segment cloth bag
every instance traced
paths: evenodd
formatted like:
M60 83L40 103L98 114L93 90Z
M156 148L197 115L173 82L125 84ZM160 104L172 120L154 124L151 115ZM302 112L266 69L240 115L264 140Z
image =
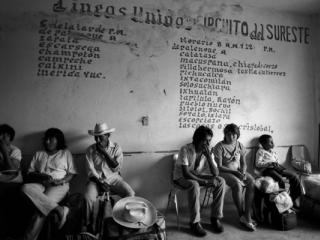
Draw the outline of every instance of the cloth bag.
M289 210L289 209L293 207L293 203L291 198L287 192L285 191L284 191L277 194L271 194L270 199L270 200L274 202L276 206L279 213L282 213Z
M311 164L310 162L306 160L305 147L303 146L294 146L292 147L291 148L291 164L294 169L299 172L308 175L312 173L312 169Z

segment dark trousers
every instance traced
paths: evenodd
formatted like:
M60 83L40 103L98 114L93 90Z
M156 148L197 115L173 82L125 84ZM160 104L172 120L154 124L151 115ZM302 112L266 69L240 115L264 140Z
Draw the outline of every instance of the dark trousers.
M283 177L285 177L289 180L290 188L290 195L293 201L297 198L302 195L301 184L298 176L294 173L285 169L284 170L280 170L272 168L266 168L262 173L263 176L269 176L273 178L274 180L278 182L280 188L285 188L285 183L283 179Z

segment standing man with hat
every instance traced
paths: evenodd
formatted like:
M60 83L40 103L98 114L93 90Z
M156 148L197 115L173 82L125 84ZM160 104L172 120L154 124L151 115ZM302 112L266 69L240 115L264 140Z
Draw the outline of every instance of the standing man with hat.
M109 190L123 198L126 197L134 196L135 193L128 183L124 181L120 175L120 171L123 163L123 155L121 147L116 143L112 142L110 139L111 133L115 131L115 128L109 128L106 123L97 123L93 130L89 130L88 133L94 137L95 143L88 147L86 151L86 158L87 172L89 180L86 187L85 197L87 204L85 224L86 230L91 230L92 221L93 207L99 193Z

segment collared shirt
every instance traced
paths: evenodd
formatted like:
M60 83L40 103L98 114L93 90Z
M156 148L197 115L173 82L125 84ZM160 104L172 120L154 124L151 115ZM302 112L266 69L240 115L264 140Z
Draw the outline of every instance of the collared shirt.
M206 173L210 174L209 165L207 161L207 159L203 154L200 156L200 160L199 164L195 170L196 155L196 151L194 145L191 143L185 145L180 149L177 161L175 163L173 174L173 180L176 180L185 176L183 176L182 165L187 166L188 170L191 172L196 173L194 174ZM217 166L215 160L214 162L214 157L212 154L212 165Z
M107 163L104 156L100 153L97 151L96 144L91 144L86 151L86 158L88 177L96 177L101 181L107 183L111 183L115 178L119 178L120 177L119 173L123 163L123 155L121 147L116 143L109 141L108 145L105 149L108 154L118 162L118 166L115 168L111 168Z
M17 171L9 173L3 174L3 173L0 168L0 182L5 183L13 182L17 183L21 183L23 180L22 181L22 176L20 170L20 166L17 166L17 168L11 170L17 170ZM10 143L9 150L9 156L11 160L16 160L20 163L19 164L21 163L22 155L20 149L15 146L11 144ZM0 160L3 157L1 151L0 153Z
M22 157L21 150L15 146L11 144L10 143L9 150L9 156L12 161L13 159L18 161L20 164ZM1 152L0 154L0 158L2 158L3 157ZM16 170L17 170L20 168L18 167Z
M220 141L222 142L217 143L213 149L213 151L215 158L217 162L221 162L222 166L228 167L229 168L233 170L238 170L240 166L240 161L241 157L244 157L246 153L245 147L241 143L237 141L235 145L229 144L224 143L224 141Z
M50 155L45 151L39 151L34 155L29 167L28 172L35 172L44 173L49 175L54 179L59 180L57 179L62 179L68 174L75 174L77 173L74 166L73 159L71 152L69 150L65 149L66 150L60 150L56 153L52 155Z
M263 170L271 163L276 162L274 163L278 163L278 158L277 154L274 150L270 149L270 151L265 150L260 144L259 147L259 148L256 154L256 158L255 165L258 169L262 171Z

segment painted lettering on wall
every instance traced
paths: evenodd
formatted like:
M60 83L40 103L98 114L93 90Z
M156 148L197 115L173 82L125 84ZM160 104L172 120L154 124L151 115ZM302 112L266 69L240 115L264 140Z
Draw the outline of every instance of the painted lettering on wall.
M223 128L225 123L231 121L232 117L232 108L240 106L241 102L240 97L233 94L232 87L232 81L227 79L229 75L238 74L261 75L271 75L281 77L285 76L286 72L280 71L277 64L260 62L248 62L244 60L233 60L228 55L228 51L230 47L235 48L234 44L209 41L205 40L199 40L186 37L180 37L180 41L173 43L172 49L179 52L180 60L180 74L179 89L180 99L179 106L179 128L195 128L201 125L205 125L213 129L217 128L219 129ZM258 124L247 123L240 125L240 128L247 131L259 131L272 132L271 127ZM253 44L241 43L236 46L243 51L253 51L254 47Z
M92 38L100 38L105 30L101 25L96 27L77 24L75 25L65 22L60 23L59 21L51 22L45 18L40 21L38 52L38 61L37 76L42 77L72 77L95 78L105 78L104 74L100 72L87 71L86 66L94 64L94 62L100 59L101 48L93 44L86 44L78 40L76 36L72 35L72 31L76 31L84 36L89 36Z
M310 44L310 31L309 27L279 25L264 23L249 23L249 22L237 19L228 19L219 17L205 16L200 15L194 16L180 16L171 9L162 10L158 9L149 10L139 6L133 6L130 10L126 7L118 7L111 5L96 4L85 2L74 1L70 3L66 3L62 0L57 0L53 5L53 12L64 12L77 13L83 15L88 15L96 17L112 18L117 17L128 17L132 22L143 24L158 25L166 27L181 28L181 29L190 30L195 26L200 26L212 31L219 33L250 38L252 40L262 41L271 40L285 42L306 44Z

